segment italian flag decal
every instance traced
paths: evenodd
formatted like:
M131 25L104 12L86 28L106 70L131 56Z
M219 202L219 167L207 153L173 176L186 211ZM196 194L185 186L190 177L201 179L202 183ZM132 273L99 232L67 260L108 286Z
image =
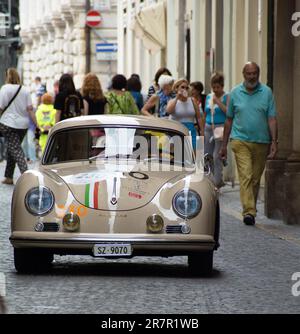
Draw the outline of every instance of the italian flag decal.
M85 190L85 206L88 207L96 209L99 209L99 182L97 182L93 184L87 184Z

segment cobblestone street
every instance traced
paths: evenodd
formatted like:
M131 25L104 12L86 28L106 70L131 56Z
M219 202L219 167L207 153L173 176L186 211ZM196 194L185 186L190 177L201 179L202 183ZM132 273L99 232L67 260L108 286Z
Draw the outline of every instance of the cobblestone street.
M196 313L300 313L300 297L292 296L292 274L300 271L300 226L286 226L282 223L268 220L263 215L263 201L259 206L258 224L255 228L244 226L239 217L240 206L238 188L233 189L228 186L222 189L221 198L222 211L221 216L221 247L215 255L213 278L194 278L189 275L186 257L176 257L167 259L155 258L136 258L129 260L98 260L88 257L56 257L52 274L38 275L16 275L13 263L13 250L8 240L10 232L10 206L13 187L0 185L1 201L0 240L1 244L0 271L6 275L6 302L9 313L101 313L105 314L127 313L131 314L150 313L162 314L171 313L179 314ZM0 174L3 175L4 163L0 163Z

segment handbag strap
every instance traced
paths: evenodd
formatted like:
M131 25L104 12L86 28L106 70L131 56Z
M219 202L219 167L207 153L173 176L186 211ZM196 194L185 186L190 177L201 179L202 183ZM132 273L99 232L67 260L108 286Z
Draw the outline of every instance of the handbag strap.
M211 118L212 128L214 132L215 126L214 121L215 109L215 105L213 101L214 95L212 92L211 97L211 101L210 105L211 109Z
M3 115L11 105L18 95L22 87L22 86L21 84L13 97L8 104L4 109L2 112L1 116L3 116Z

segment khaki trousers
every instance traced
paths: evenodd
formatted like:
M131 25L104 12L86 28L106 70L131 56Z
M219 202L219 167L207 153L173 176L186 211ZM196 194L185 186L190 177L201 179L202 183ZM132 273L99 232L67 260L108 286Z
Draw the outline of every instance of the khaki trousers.
M240 186L240 193L241 201L243 208L243 216L250 214L256 218L257 211L256 206L259 192L261 177L264 171L269 151L269 144L261 144L245 142L237 140L232 140L231 143L232 151L234 152L239 176Z

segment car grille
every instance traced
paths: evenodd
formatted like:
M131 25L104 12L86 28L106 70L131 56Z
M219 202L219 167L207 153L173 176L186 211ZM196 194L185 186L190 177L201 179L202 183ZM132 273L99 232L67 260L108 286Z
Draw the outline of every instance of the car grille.
M169 234L182 234L182 230L181 225L169 225L167 226L166 227L166 233Z
M58 232L60 228L59 224L57 223L43 223L44 226L43 231L44 232Z

